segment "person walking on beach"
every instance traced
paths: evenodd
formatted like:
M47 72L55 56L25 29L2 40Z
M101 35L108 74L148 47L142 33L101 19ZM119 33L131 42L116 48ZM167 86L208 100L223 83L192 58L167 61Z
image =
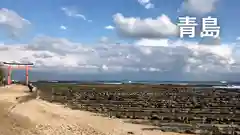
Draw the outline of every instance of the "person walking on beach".
M28 86L30 92L34 92L33 91L34 86L30 83L26 86Z
M5 76L2 80L2 83L5 88L6 85L6 81Z

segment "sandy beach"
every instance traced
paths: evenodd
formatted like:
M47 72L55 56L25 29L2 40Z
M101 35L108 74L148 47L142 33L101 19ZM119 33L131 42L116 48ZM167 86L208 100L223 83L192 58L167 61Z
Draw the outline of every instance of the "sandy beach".
M0 115L0 135L128 135L132 134L137 135L181 135L177 133L170 133L162 132L159 130L141 130L144 128L152 128L152 126L139 125L127 123L120 119L116 119L104 117L100 116L96 114L84 111L76 110L72 110L61 105L51 103L38 99L36 99L36 95L28 93L27 87L19 85L12 85L6 88L0 88L0 104L1 108Z

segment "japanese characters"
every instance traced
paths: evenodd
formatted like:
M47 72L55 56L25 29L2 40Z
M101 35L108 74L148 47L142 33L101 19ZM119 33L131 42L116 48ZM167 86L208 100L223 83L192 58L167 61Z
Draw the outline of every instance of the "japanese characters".
M209 37L218 38L220 34L220 26L218 26L218 22L217 18L214 18L210 16L206 17L208 18L202 18L201 23L202 23L201 28L200 36L201 38L205 37ZM198 26L197 19L196 17L192 17L186 16L184 17L179 17L179 22L178 24L180 32L180 37L183 38L185 36L187 36L191 38L194 38L196 34L196 26Z

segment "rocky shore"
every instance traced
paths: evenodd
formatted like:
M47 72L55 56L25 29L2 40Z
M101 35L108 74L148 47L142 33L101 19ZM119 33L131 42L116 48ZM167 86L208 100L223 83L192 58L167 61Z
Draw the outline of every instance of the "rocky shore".
M209 134L218 135L222 134L227 135L236 135L240 134L240 91L237 89L233 90L221 89L197 89L192 86L172 85L126 85L83 85L50 85L52 84L44 85L38 84L38 86L41 90L41 98L48 101L61 103L71 108L89 111L101 114L102 116L121 118L133 123L153 125L159 127L156 129L143 129L146 130L159 130L167 132L191 133L194 134Z

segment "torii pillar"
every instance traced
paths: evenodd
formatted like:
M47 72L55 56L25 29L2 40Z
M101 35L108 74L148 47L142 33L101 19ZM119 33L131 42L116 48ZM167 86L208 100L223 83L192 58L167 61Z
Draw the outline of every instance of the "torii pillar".
M28 72L29 68L28 64L25 68L26 72L25 77L26 75L26 85L28 85L29 81L29 72L28 74L29 70Z
M12 72L12 68L9 64L8 69L8 84L9 86L12 82L11 77Z

